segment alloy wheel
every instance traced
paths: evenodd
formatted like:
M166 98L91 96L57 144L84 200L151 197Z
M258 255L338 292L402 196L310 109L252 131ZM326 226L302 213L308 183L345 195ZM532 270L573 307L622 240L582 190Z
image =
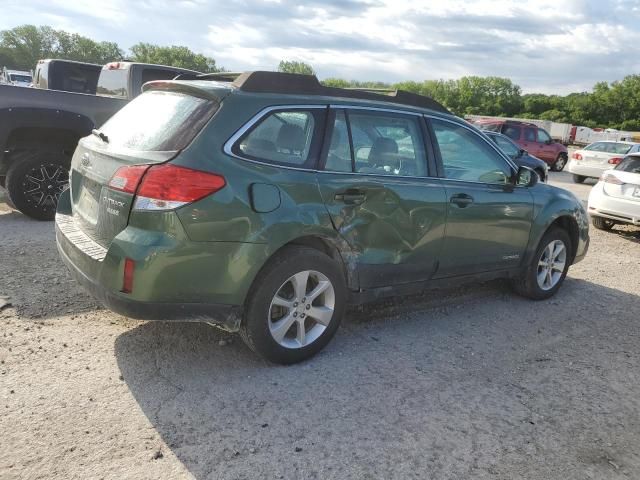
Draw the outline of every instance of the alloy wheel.
M61 194L65 189L68 183L68 175L65 169L59 164L50 163L40 165L31 169L25 176L22 184L25 197L27 202L42 210L55 209Z
M559 240L553 240L544 249L538 261L537 276L538 286L545 291L550 290L556 286L562 277L566 265L567 257L567 250L563 241Z
M333 317L335 306L335 291L330 279L319 271L306 270L295 274L286 280L276 292L271 302L268 315L269 330L274 340L280 345L286 348L295 349L310 345L322 335L329 325Z

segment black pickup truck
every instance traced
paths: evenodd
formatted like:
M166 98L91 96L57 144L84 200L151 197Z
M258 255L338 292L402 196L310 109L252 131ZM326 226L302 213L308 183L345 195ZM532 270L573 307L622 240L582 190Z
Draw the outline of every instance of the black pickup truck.
M143 83L154 80L171 79L179 75L197 75L197 72L174 67L126 62L112 62L102 67L98 80L96 95L37 88L24 88L0 84L0 186L6 187L10 201L19 211L35 219L50 220L54 218L59 195L66 188L71 157L80 138L89 135L94 128L98 128L112 115L140 93Z

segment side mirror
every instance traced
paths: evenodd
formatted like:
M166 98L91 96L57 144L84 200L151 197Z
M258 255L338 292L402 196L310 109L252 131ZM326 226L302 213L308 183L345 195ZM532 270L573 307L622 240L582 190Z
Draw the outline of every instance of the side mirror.
M552 139L550 139L545 142L548 145L550 145L554 143L554 140Z
M516 178L516 185L520 186L531 187L537 184L539 180L539 176L535 171L528 167L524 166L520 166L517 173Z
M525 149L520 149L518 155L518 157L521 157L528 153Z

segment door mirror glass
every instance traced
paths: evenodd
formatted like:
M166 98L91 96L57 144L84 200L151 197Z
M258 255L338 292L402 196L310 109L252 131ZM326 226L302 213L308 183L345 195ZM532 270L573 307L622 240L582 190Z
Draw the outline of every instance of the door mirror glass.
M518 170L516 180L516 184L519 186L532 187L537 183L539 178L537 173L528 167L522 166Z

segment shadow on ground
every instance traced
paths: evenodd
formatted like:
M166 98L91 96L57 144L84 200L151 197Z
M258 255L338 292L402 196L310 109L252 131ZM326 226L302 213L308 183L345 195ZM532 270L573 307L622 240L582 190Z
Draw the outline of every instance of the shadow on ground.
M310 362L288 367L273 366L260 360L234 336L200 324L146 323L117 337L114 351L124 379L145 415L175 455L196 478L510 478L582 478L640 474L640 459L635 447L640 441L640 384L634 376L640 366L640 348L637 312L639 297L584 281L569 279L556 297L544 302L531 302L512 295L501 281L462 291L448 292L351 313L330 345Z

